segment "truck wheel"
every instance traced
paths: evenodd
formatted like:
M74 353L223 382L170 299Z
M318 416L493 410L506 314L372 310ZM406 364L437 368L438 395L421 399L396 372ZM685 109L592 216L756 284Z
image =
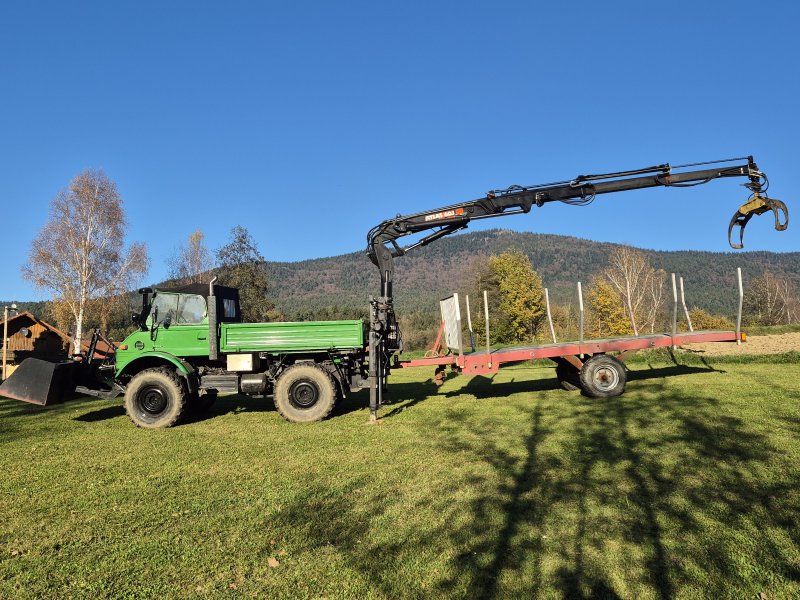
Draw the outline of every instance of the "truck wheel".
M322 420L330 414L334 407L336 400L336 392L335 385L331 377L324 369L312 364L303 363L294 365L288 368L278 377L274 391L274 402L279 413L288 421L297 423L312 422Z
M618 396L623 393L626 381L626 372L624 366L618 359L606 354L598 354L588 359L580 371L580 381L583 391L589 396L595 398L605 398Z
M143 428L164 428L173 426L181 416L187 403L187 395L183 383L175 372L167 369L147 369L135 375L127 387L125 394L125 406L126 412L134 424Z
M579 371L574 365L562 359L557 362L556 371L556 376L560 385L564 390L571 391L581 390L581 385Z

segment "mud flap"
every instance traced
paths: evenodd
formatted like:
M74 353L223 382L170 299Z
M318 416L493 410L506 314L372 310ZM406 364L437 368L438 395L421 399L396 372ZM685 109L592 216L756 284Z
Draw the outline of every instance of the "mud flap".
M74 393L76 385L77 373L80 363L73 361L55 363L35 358L26 358L19 366L0 386L0 396L11 398L39 405L47 405L63 401Z

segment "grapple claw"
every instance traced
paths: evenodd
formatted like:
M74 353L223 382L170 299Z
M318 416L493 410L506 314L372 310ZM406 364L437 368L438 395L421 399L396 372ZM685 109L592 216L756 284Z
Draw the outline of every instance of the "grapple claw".
M787 230L788 224L788 210L784 202L763 196L759 193L754 193L748 201L740 207L734 215L729 225L728 233L729 245L735 249L740 249L744 247L743 242L744 229L752 216L763 214L771 210L775 219L775 229L779 231ZM735 226L739 226L739 236L740 242L737 244L732 241L732 232ZM783 222L781 222L781 211L783 214Z
M775 229L779 231L783 231L787 229L788 225L788 210L785 203L776 199L766 199L769 207L773 212L775 220ZM780 213L783 212L783 224L780 220Z
M754 213L747 214L743 214L739 211L737 211L730 222L728 232L729 245L734 249L740 249L744 248L743 241L744 230L746 225L752 217ZM739 226L739 236L740 242L735 244L732 240L732 232L735 226Z

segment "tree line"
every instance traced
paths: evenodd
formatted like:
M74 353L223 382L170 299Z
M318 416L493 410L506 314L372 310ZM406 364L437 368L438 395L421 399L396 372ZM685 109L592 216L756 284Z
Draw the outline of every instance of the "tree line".
M482 340L486 329L483 291L488 298L489 330L493 344L550 343L554 331L559 341L578 339L579 333L579 303L551 303L550 313L553 324L553 332L547 318L544 286L528 255L516 248L488 258L476 267L469 290L470 297L474 299L471 309L474 335ZM606 265L594 273L584 291L584 333L586 338L597 338L649 334L671 330L673 303L672 284L666 271L653 267L644 251L621 245L611 252ZM767 271L746 285L743 301L743 322L744 326L790 324L800 322L800 297L792 280ZM727 316L713 314L696 305L688 309L688 320L679 309L680 328L687 330L690 322L694 330L733 328L734 322ZM417 340L419 335L412 332L412 339Z

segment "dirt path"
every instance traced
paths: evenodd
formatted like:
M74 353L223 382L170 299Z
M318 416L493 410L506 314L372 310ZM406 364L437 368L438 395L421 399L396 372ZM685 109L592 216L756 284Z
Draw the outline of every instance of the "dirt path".
M697 352L701 352L709 356L718 355L753 354L774 354L787 352L792 350L800 351L800 332L758 336L749 336L746 342L739 346L734 343L709 343L689 344L682 347Z

